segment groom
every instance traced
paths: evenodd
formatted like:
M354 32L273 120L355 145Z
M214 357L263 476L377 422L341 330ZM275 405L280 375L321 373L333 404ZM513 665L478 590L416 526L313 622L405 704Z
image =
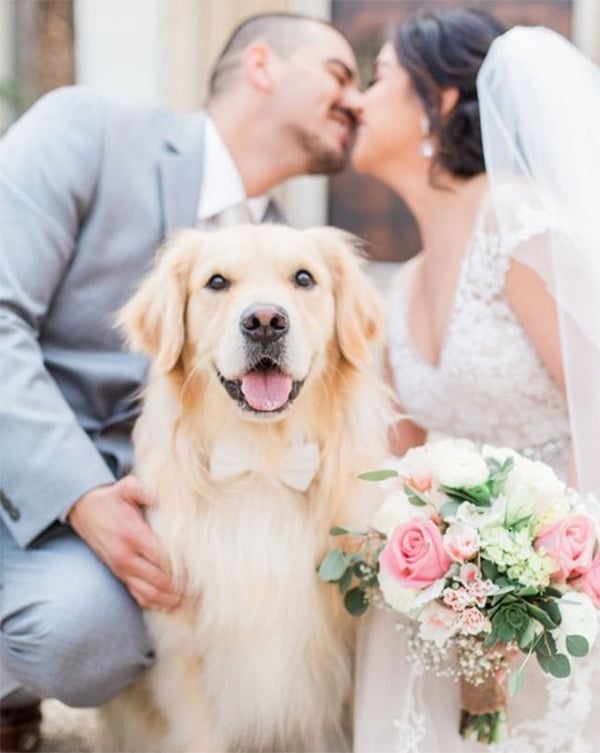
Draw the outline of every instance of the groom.
M81 88L60 89L44 97L12 128L0 145L0 214L2 218L0 285L1 531L3 588L1 614L2 700L2 751L33 749L39 740L39 698L55 697L72 706L102 705L153 662L139 608L173 610L181 599L163 568L154 535L145 521L144 508L152 503L131 473L130 432L138 411L134 398L145 378L146 362L125 352L111 324L113 313L126 301L151 263L154 251L167 235L184 226L210 228L245 214L253 221L277 221L282 215L268 193L282 180L305 173L332 173L344 167L354 120L356 61L348 42L330 24L300 16L269 14L250 18L235 30L213 67L207 109L181 116L152 109L118 107Z

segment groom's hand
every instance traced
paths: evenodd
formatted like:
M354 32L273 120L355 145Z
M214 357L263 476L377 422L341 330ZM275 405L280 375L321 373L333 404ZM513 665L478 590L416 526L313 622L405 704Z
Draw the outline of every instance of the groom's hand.
M171 611L180 604L183 595L175 586L161 556L156 536L145 517L143 509L153 504L138 479L133 476L127 476L113 484L94 488L82 496L75 504L68 515L68 521L75 531L126 586L141 608Z

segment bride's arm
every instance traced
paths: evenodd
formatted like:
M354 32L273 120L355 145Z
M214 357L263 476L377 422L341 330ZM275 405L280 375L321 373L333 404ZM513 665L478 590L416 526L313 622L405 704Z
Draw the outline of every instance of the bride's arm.
M393 409L399 418L391 424L388 430L388 441L390 449L394 455L401 456L410 448L424 443L426 439L426 431L408 418L402 409L397 399L394 399ZM383 363L382 367L384 379L394 393L394 382L388 355L387 347L383 356Z
M509 304L534 345L538 354L552 377L564 393L565 389L565 379L559 335L558 316L555 300L538 274L528 266L513 259L506 280L506 291ZM569 458L568 481L570 485L577 486L576 482L573 455L571 451Z

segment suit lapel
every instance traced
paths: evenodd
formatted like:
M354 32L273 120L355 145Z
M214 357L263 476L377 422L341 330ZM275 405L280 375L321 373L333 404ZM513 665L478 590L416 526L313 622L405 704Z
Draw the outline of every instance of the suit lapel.
M159 181L160 195L163 217L163 233L165 237L182 228L195 226L201 188L204 157L203 153L204 143L204 113L199 112L189 115L175 116L160 159L159 170Z

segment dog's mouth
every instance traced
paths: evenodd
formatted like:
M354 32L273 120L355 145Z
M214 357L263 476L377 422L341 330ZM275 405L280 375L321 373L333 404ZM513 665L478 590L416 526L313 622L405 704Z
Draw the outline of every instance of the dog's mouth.
M217 368L217 376L231 398L237 401L242 408L257 413L274 413L282 411L289 406L298 395L305 380L295 380L289 375L283 372L276 362L266 357L259 361L244 375L238 379L226 379Z

